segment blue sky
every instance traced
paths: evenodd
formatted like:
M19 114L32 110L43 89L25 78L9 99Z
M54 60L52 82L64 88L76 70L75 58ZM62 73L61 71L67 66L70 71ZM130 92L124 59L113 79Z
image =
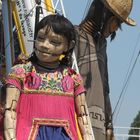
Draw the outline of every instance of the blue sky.
M129 68L129 66L131 70L140 49L140 10L139 5L140 7L140 1L138 0L134 0L133 4L133 8L131 13L130 16L131 17L137 22L137 26L133 27L129 26L125 24L122 24L122 31L117 31L117 35L114 41L110 42L109 38L108 41L108 51L107 49L108 57L108 65L109 75L110 91L110 95L113 111L123 88L125 78ZM119 112L119 114L114 116L114 122L115 126L123 126L127 127L130 126L130 125L140 109L140 73L139 75L140 67L140 59L138 56L137 62L135 66L132 74L128 83L128 85L126 89L123 93L124 97ZM65 9L66 15L73 23L74 24L79 24L83 17L84 12L88 2L88 0L63 0L63 2ZM129 62L131 61L132 63Z

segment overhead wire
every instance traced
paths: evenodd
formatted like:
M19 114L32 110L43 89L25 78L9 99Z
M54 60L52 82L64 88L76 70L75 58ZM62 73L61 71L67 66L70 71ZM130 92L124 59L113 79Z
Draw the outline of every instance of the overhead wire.
M91 1L95 1L93 0L88 0L83 14L82 19L83 20L87 13L88 8L89 9L91 2Z
M115 117L114 122L116 121L121 108L121 106L123 102L127 89L128 85L129 82L135 67L138 60L139 54L140 56L140 49L137 55L133 64L132 66L132 60L133 60L136 49L136 47L137 47L140 40L140 32L137 38L136 43L134 47L134 51L133 51L129 66L126 74L122 89L116 104L114 110L112 114L112 116L114 116L116 112L116 117L115 115L114 119ZM117 112L118 105L119 107L118 111Z
M136 42L133 53L131 58L129 67L127 72L125 78L122 89L116 104L112 114L113 117L115 114L115 112L117 117L119 113L119 111L123 102L123 100L125 96L125 94L127 90L128 84L132 75L134 69L137 62L138 58L140 54L140 50L134 62L133 67L132 64L132 59L133 61L135 51L138 44L140 37L140 33L139 35ZM85 16L87 12L87 9L89 9L90 2L93 0L88 0L86 6L82 19L84 19ZM118 112L116 113L118 106L119 106ZM132 68L130 67L132 66Z
M126 75L123 85L122 89L117 102L115 106L114 110L112 114L113 117L115 114L116 113L116 120L119 113L121 106L123 102L124 96L125 96L128 85L129 82L131 77L136 64L139 56L140 55L140 51L139 51L135 60L133 64L133 66L132 63L132 61L134 57L134 52L135 54L136 47L138 44L140 37L140 33L139 36L136 42L134 51L133 52L130 62L130 64L127 72ZM82 19L84 19L85 16L87 12L87 8L88 10L91 2L91 0L88 0L86 6L85 10L84 11ZM34 6L30 11L25 17L24 22L25 22L30 14L34 9L36 5L36 3ZM5 49L6 49L11 42L12 38L11 36L10 42L9 40L8 44L6 44ZM49 5L47 5L47 4L43 2L43 3L49 7L53 10L55 9L51 6ZM22 26L19 27L19 28L15 30L15 32L19 31L19 30ZM118 112L115 111L117 111L118 105L119 107ZM42 8L46 10L48 9ZM132 69L131 66L131 64L132 66ZM131 69L130 71L130 67ZM119 105L120 103L120 107Z
M131 70L129 74L130 66L131 66L130 64L127 72L125 80L126 78L126 82L122 85L124 85L122 89L119 97L116 105L112 114L113 115L114 115L116 111L122 97L126 88L132 74L134 68L136 64L138 57L140 53L140 50L139 52L136 59L134 64L133 65L132 69ZM89 9L90 4L92 0L88 0L86 6L86 7L84 11L84 13L82 19L84 18L87 12L87 9ZM25 22L30 14L30 12L31 14L34 9L36 5L36 3L34 6L30 11L25 17L26 17L24 21ZM11 42L12 38L11 38L9 42L6 44L5 49L6 49ZM42 1L42 2L53 10L54 8L52 6L48 5ZM14 31L17 32L22 26L19 27L19 28ZM137 45L139 43L136 43L136 47ZM42 8L46 10L48 9ZM132 60L131 58L131 62L132 64ZM133 54L134 56L134 51ZM132 57L133 59L133 56Z

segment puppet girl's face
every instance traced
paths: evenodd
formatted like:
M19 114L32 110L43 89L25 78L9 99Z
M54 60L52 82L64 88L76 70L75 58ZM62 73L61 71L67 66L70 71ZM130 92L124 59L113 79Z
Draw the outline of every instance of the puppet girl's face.
M60 55L67 51L68 47L68 42L67 40L64 36L54 33L52 29L48 29L50 30L46 33L46 28L48 27L45 27L43 28L38 32L35 44L35 53L38 59L43 62L54 62L59 61L59 59Z

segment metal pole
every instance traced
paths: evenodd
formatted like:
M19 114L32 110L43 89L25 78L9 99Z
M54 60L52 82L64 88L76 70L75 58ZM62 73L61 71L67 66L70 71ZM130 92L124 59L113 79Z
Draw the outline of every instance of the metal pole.
M4 46L5 50L6 64L6 74L7 74L9 73L12 66L12 60L11 55L12 57L11 50L11 44L10 31L11 33L10 28L12 26L9 26L10 21L9 19L9 15L10 11L8 0L4 0L2 3L2 13L3 17L4 29Z
M35 15L35 20L34 33L34 41L36 38L37 32L36 31L36 27L39 21L40 15L40 14L44 14L43 13L41 5L41 0L36 0L36 5L37 3ZM35 46L35 43L34 44Z
M140 140L140 128L139 130L139 140Z

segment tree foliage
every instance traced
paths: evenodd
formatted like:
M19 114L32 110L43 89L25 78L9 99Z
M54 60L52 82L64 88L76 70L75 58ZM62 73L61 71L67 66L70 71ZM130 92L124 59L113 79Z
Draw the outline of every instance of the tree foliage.
M134 117L134 121L131 123L131 127L133 127L140 128L140 111L139 111L135 118ZM129 135L140 135L140 130L138 129L130 129L129 131ZM128 140L139 140L140 138L130 137L129 136Z

